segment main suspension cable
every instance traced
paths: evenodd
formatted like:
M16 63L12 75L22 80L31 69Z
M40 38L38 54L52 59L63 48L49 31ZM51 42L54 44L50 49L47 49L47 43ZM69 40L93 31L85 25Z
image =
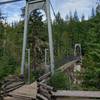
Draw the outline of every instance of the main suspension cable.
M24 0L8 0L10 1L6 1L0 2L0 5L11 3L22 1Z

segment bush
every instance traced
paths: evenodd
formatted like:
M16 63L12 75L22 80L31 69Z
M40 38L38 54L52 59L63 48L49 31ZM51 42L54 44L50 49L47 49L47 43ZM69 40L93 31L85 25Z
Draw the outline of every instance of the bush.
M6 56L2 56L1 58L0 56L0 80L5 77L9 75L10 74L14 74L16 68L16 64L15 60L11 57Z
M68 76L61 72L55 72L55 73L50 79L48 83L48 84L52 86L56 89L58 90L62 90L69 89L70 85L69 79Z
M39 69L32 72L32 73L36 80L44 74L44 70L43 69Z

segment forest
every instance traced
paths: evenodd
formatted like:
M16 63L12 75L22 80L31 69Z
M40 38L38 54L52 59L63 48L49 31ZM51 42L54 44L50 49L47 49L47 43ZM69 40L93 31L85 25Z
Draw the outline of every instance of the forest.
M80 86L75 87L81 90L100 90L100 40L100 5L97 5L96 12L93 7L91 11L91 16L86 20L84 15L84 13L80 19L76 10L73 15L70 11L70 14L65 16L67 17L64 19L61 17L60 12L57 13L54 20L52 21L53 35L54 48L55 62L58 62L66 56L70 56L73 55L74 45L77 43L81 44L82 48L83 64L82 66L83 70L81 74L82 84L81 82ZM11 75L20 75L21 58L22 52L23 35L24 23L24 19L25 15L24 12L24 8L21 9L22 13L21 15L22 19L18 22L7 23L3 14L1 10L0 11L0 81L2 81L6 76ZM30 29L28 31L27 48L30 48L31 52L31 76L34 81L33 76L38 75L35 78L42 74L43 72L40 68L40 71L36 71L39 67L40 65L44 63L44 59L45 49L48 48L48 40L47 25L47 21L43 19L43 15L41 11L37 10L36 10L31 13L29 20L28 28ZM49 52L48 54L48 64L49 62ZM27 65L27 56L26 57L26 67ZM27 54L27 50L26 53Z

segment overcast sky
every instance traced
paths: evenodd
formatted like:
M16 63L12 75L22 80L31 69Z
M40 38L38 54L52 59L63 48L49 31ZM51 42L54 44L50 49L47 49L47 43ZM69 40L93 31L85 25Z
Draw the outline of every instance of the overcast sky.
M95 10L96 6L96 0L51 0L51 1L56 13L59 11L60 12L62 17L65 18L66 15L69 14L70 10L72 13L73 14L76 9L80 18L84 13L86 19L88 19L88 18L91 14L91 9L94 8ZM1 6L0 7L5 15L8 17L8 21L11 22L16 20L20 20L20 15L21 11L20 9L25 5L25 1L24 3L25 0L22 0L24 1L14 3L12 4L8 4ZM0 2L3 1L8 1L6 0L0 0ZM53 14L52 17L53 19Z

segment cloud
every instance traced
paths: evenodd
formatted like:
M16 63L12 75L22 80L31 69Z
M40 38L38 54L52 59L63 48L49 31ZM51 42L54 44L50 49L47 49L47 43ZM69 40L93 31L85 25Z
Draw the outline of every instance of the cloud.
M96 7L96 0L54 0L56 1L52 0L51 0L55 10L57 13L59 11L64 19L67 13L68 15L71 10L72 14L73 14L76 9L79 15L80 18L83 14L84 14L87 20L88 16L92 15L91 14L91 9Z
M51 1L56 13L59 11L60 12L62 17L65 18L66 15L69 14L70 10L72 13L73 14L76 9L80 18L82 18L80 17L84 14L86 18L87 19L91 14L91 10L94 6L95 9L96 5L96 0L51 0ZM8 22L14 21L14 20L16 21L20 19L20 15L21 11L20 9L25 5L25 0L22 0L24 1L14 3L8 4L1 6L0 7L5 15L8 16ZM5 1L9 1L7 0L0 0L0 2ZM53 13L52 14L52 18L54 18Z
M25 1L19 1L21 2L10 3L3 5L0 6L0 10L1 9L3 14L5 15L3 16L7 16L7 20L10 24L12 21L19 21L20 19L21 12L21 8L25 5ZM0 0L0 2L5 1L10 1L8 0Z
M20 19L20 15L17 13L7 18L8 22L11 23L15 21L17 21L17 23Z

